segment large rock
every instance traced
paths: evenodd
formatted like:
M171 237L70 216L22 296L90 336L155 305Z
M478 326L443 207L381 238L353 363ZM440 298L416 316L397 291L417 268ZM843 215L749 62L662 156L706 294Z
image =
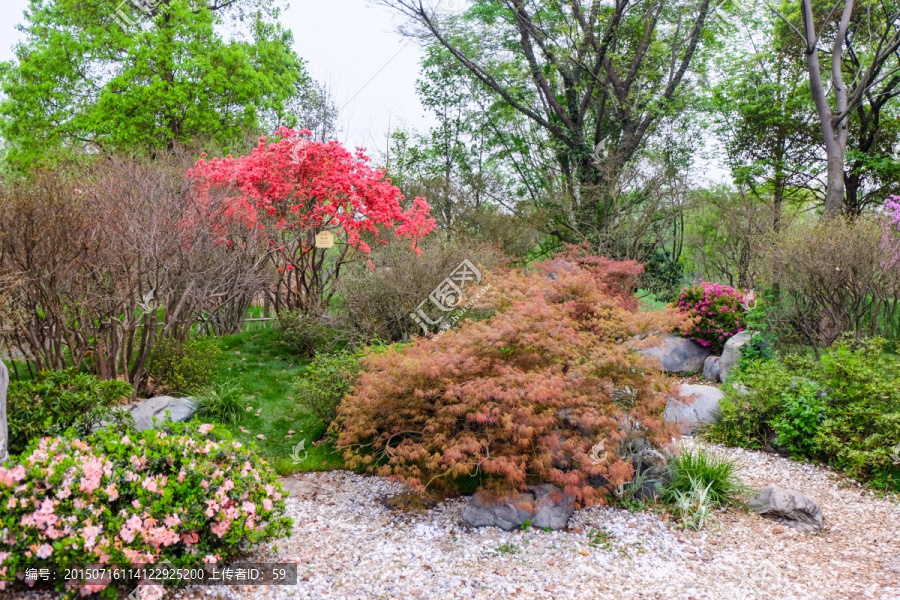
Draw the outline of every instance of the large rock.
M816 502L794 490L771 487L765 487L749 501L749 506L762 516L776 521L799 531L808 532L824 529L822 510Z
M155 397L124 407L133 417L138 431L154 428L153 418L157 418L157 423L161 424L165 420L176 422L181 422L190 420L196 412L197 407L191 398L177 398L166 396ZM167 416L166 411L170 412Z
M742 347L752 339L756 332L744 331L730 338L726 343L721 357L718 362L719 366L719 377L720 381L725 382L729 376L739 364L741 357Z
M720 368L719 363L720 357L714 356L710 356L705 359L703 369L703 376L705 380L712 382L716 382L720 381Z
M9 458L8 447L7 405L7 393L9 382L9 376L8 371L4 363L0 360L0 464Z
M667 334L660 343L653 347L637 350L642 354L658 358L663 369L670 373L679 373L698 372L703 369L705 360L710 354L710 350L703 347L691 340L672 334Z
M525 521L530 520L533 527L555 530L564 528L574 511L574 497L549 484L528 486L528 492L515 494L499 500L490 500L481 492L476 493L464 507L462 515L463 522L474 527L496 526L507 531L521 528Z
M724 395L722 391L715 387L703 385L681 384L678 389L678 393L685 399L673 398L668 399L664 415L667 422L678 422L682 435L695 435L702 424L713 422L718 418L720 411L720 402Z

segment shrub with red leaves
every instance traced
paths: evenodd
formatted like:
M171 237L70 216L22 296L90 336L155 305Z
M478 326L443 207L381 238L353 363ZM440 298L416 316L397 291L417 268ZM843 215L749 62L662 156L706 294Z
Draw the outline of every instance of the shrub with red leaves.
M634 337L670 331L686 319L673 310L645 313L631 309L631 299L618 292L636 284L641 267L636 263L556 259L533 271L516 270L486 277L482 303L497 310L492 319L466 323L437 337L416 339L411 345L368 356L356 390L345 398L334 426L349 466L407 482L415 489L454 494L460 477L479 476L485 490L501 494L537 481L550 482L575 495L584 506L603 502L609 492L634 477L626 446L638 439L658 448L669 442L672 432L661 416L671 384L650 360L633 351Z

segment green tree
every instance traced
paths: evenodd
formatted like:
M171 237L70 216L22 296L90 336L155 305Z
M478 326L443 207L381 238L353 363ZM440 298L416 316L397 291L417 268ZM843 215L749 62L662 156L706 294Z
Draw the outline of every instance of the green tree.
M735 184L748 191L758 201L771 202L771 229L780 230L784 202L793 198L810 198L810 189L820 189L817 178L821 170L816 116L813 110L807 78L801 63L783 49L779 39L775 36L771 16L750 9L743 17L732 33L733 41L716 61L721 79L711 92L711 101L716 130L726 149L727 159Z
M547 153L553 157L564 195L558 206L568 214L557 222L556 234L569 241L595 240L603 243L620 221L623 178L630 177L631 163L667 118L675 117L683 109L688 90L697 73L695 57L714 36L705 25L719 5L706 0L567 0L563 2L543 2L532 0L475 0L462 15L435 11L419 0L380 0L409 18L414 25L411 35L421 35L444 48L500 104L534 126L546 142Z
M28 169L60 153L135 151L154 153L171 149L176 144L199 139L226 152L276 125L299 126L290 109L316 91L300 60L291 49L292 34L279 25L280 0L133 0L134 4L115 0L30 0L24 25L19 26L26 39L15 48L16 60L0 65L0 84L5 97L0 106L0 133L6 142L9 162Z

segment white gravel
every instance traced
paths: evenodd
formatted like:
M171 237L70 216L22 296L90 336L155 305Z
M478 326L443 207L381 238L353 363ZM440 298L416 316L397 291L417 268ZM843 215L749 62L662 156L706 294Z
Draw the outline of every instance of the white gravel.
M717 522L700 533L684 532L651 513L599 507L575 512L567 532L504 532L495 528L469 529L458 523L463 500L448 501L425 513L407 514L386 510L378 500L402 491L402 487L386 480L339 471L298 476L311 492L301 498L290 498L288 507L295 522L292 538L254 556L261 561L297 561L301 581L295 588L205 589L198 594L232 598L275 599L464 598L534 598L734 600L790 599L841 600L859 598L900 600L900 507L895 498L880 498L829 470L758 452L711 447L741 462L744 483L757 488L768 485L791 487L821 503L826 520L825 532L803 535L752 514L735 511L717 513ZM607 543L590 544L590 530L605 531ZM189 590L178 595L197 598L198 591Z
M169 596L186 600L213 598L235 600L415 598L440 600L505 598L742 600L785 599L837 600L870 598L884 600L900 600L900 508L895 497L881 498L829 470L758 452L707 446L741 462L744 482L757 488L769 485L794 488L820 503L826 519L825 532L804 535L752 514L734 511L716 513L717 521L700 533L681 531L656 514L599 507L575 512L567 531L504 532L495 528L469 529L458 523L463 500L448 501L425 513L399 513L386 509L379 500L403 491L401 486L384 479L360 476L344 471L305 474L295 477L305 492L287 500L295 524L292 537L258 550L249 560L298 563L300 583L291 587L191 588ZM590 531L605 531L605 538L591 544Z

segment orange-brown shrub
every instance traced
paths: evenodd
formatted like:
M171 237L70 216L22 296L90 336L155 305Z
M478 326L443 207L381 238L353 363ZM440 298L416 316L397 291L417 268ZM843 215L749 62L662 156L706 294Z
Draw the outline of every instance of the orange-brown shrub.
M467 321L437 337L416 339L410 346L365 357L363 373L354 392L345 398L334 425L338 432L338 442L350 467L403 480L419 491L434 487L451 494L460 476L480 475L485 489L501 494L540 480L555 483L587 505L602 502L610 491L633 478L633 469L624 446L638 438L658 448L668 443L672 434L661 415L671 385L650 360L630 350L634 337L670 330L685 319L670 310L647 314L631 309L631 298L619 292L635 284L642 268L635 262L589 261L583 266L572 260L556 259L530 271L516 270L487 276L482 283L490 285L481 300L498 312L486 322ZM595 454L604 460L593 461L590 452L603 439Z

